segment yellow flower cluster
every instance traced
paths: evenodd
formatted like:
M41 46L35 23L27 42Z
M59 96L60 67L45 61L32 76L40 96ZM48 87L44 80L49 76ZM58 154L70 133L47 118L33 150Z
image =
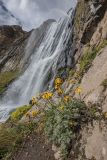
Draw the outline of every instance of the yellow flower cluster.
M31 112L31 114L33 118L37 116L39 114L39 110L35 110Z
M63 99L66 103L67 102L70 100L70 97L66 95L66 97L65 95Z
M59 95L63 94L63 90L59 87L57 90L57 92Z
M60 86L62 85L63 81L61 78L56 78L55 81L55 86L59 87Z
M31 102L32 105L37 105L38 102L36 98L34 97L32 97Z
M40 112L39 110L34 110L31 112L27 112L25 115L25 116L31 118L29 117L33 117L33 118L37 116Z
M61 86L63 82L64 81L60 78L56 78L55 81L55 88L58 94L59 95L63 94L63 89L62 91Z
M44 92L41 97L45 100L49 100L50 99L53 97L53 93L46 91L48 92Z
M104 113L104 118L106 118L107 120L107 112Z
M77 82L75 79L71 79L70 81L69 79L69 84L73 84Z
M30 115L28 111L25 115L27 117L31 116Z
M75 93L79 94L83 91L82 90L79 86L77 89L76 87Z

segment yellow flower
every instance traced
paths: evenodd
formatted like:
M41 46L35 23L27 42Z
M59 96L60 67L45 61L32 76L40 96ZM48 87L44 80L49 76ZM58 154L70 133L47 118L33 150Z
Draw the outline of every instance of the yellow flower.
M28 111L25 115L27 117L31 116L30 115Z
M35 110L31 112L32 117L36 117L39 113L39 110Z
M55 85L55 86L56 91L59 87L58 85Z
M76 83L76 80L73 79L69 81L70 84L75 83Z
M57 92L59 95L63 94L63 91L60 87L59 89L58 87Z
M71 99L70 98L69 96L64 96L64 98L63 98L65 102L67 102Z
M55 85L60 86L63 82L64 81L60 78L56 78L55 81Z
M60 106L59 109L62 111L64 111L65 106L64 108L64 106Z
M32 100L35 100L35 97L32 97Z
M51 99L53 95L53 93L49 92L48 92L48 95Z
M77 89L76 87L75 93L79 94L83 91L82 90L79 86Z
M31 101L32 105L37 105L38 102L36 98L34 97L32 97Z
M45 100L48 100L52 98L53 94L54 93L49 92L45 92L42 94L42 98Z
M107 120L107 112L106 113L105 111L104 116Z

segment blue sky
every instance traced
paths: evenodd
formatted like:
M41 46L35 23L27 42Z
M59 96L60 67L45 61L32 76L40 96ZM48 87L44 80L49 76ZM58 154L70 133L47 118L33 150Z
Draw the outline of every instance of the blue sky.
M76 0L0 0L4 2L5 6L9 11L12 15L13 15L19 20L22 25L23 29L28 30L32 30L30 29L35 28L37 27L47 19L51 18L54 19L58 20L59 18L65 14L66 14L67 10L75 6L76 2ZM11 18L9 17L7 21L6 18L2 17L5 15L0 15L0 25L2 25L2 19L4 23L11 24L17 24L17 20L11 17Z

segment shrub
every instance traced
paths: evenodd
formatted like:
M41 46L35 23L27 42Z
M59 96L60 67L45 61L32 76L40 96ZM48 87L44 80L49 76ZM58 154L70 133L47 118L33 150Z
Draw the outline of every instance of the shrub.
M53 106L50 109L46 110L46 115L45 128L45 132L49 140L60 148L64 157L66 157L68 152L69 147L71 147L70 144L75 140L77 135L82 127L84 125L95 118L95 114L97 111L96 107L90 107L88 108L85 104L85 103L79 100L73 99L71 102L59 104L60 105Z
M13 121L17 121L21 119L23 115L27 113L31 108L31 106L30 106L24 105L26 106L23 106L19 108L16 109L16 111L12 112L10 116L10 119Z

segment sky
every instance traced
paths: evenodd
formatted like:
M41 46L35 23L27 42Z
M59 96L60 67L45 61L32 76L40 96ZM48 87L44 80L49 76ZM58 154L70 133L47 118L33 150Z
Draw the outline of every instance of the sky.
M10 25L19 23L17 21L21 24L24 30L30 30L33 28L35 28L41 25L43 22L44 21L48 19L54 19L58 20L61 16L65 15L67 11L71 8L75 6L76 2L76 0L0 0L1 1L3 1L6 8L13 17L4 18L4 13L0 15L0 22L4 21L3 22L8 24ZM2 24L1 22L0 25Z

